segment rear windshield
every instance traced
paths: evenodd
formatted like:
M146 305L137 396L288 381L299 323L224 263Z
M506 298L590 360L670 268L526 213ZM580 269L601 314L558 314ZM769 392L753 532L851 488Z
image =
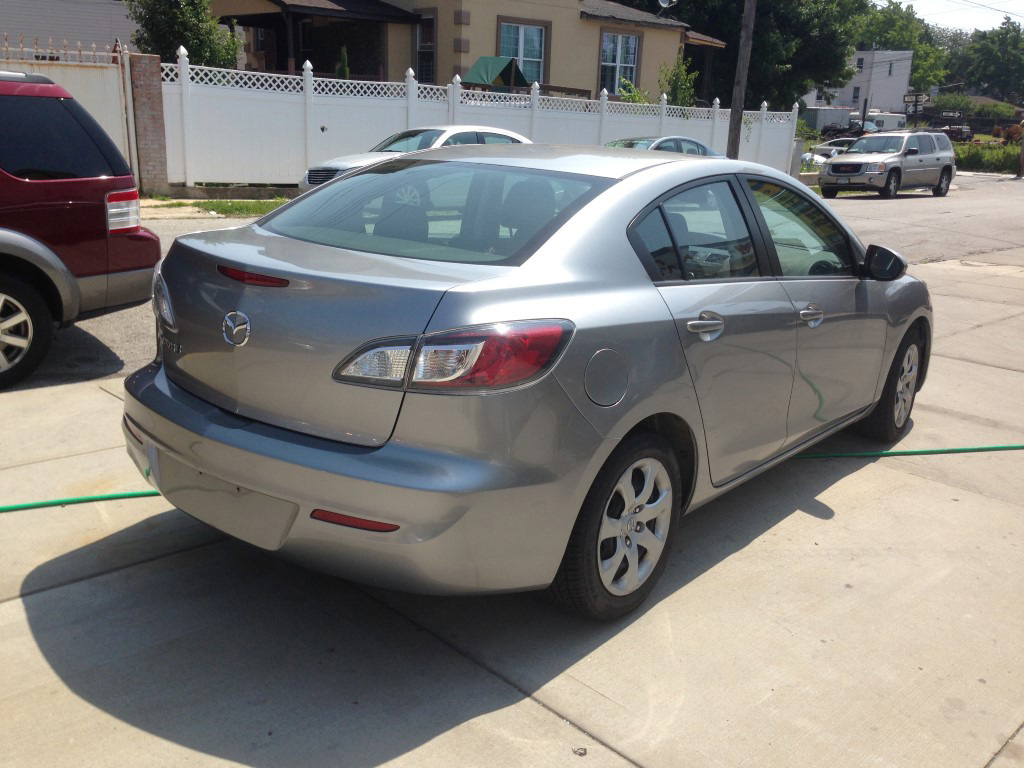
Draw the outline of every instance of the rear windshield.
M886 136L870 137L866 136L859 139L851 145L847 151L848 154L863 153L861 154L876 153L892 153L900 151L904 140L903 136Z
M2 95L0 99L0 167L10 175L27 180L49 180L131 175L131 171L116 147L103 130L81 105L71 99Z
M324 245L407 258L478 264L519 265L578 209L612 183L609 179L501 166L399 158L327 184L259 222L270 231L293 238Z

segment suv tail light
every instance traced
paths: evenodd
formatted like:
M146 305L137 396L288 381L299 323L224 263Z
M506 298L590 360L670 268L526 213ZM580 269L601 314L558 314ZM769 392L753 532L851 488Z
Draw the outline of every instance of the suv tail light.
M571 337L574 327L571 322L563 320L537 320L493 324L424 335L417 341L383 340L360 349L335 369L334 379L355 383L394 387L404 385L408 390L461 392L505 389L526 384L539 378L552 367Z
M105 196L108 234L121 234L139 232L141 228L141 218L139 194L136 188L125 190L112 191Z

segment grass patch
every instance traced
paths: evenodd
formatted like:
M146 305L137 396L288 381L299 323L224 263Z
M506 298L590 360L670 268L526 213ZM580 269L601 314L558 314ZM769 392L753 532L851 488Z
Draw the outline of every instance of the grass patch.
M191 204L204 211L216 213L228 217L242 218L259 217L271 212L287 202L288 198L275 198L268 200L211 200L195 201Z

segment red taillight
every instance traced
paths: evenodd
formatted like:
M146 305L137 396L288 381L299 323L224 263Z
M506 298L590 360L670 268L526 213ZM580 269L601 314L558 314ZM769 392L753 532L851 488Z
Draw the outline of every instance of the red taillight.
M250 272L230 267L219 265L217 268L221 274L231 279L250 285L254 285L268 287L285 287L289 285L289 281L287 279Z
M358 529L377 532L392 532L399 529L398 525L390 524L333 512L321 509L315 509L311 514L311 518L321 521Z
M138 232L141 230L141 214L138 190L134 188L126 190L112 191L105 196L108 234L122 234Z
M565 321L548 320L505 323L426 336L419 350L410 384L412 388L441 389L501 389L525 383L540 376L556 359L571 335L573 326Z

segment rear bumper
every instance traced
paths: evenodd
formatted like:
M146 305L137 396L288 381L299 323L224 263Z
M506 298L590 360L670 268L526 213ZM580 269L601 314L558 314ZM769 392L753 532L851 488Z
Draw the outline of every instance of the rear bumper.
M124 428L128 453L149 482L175 506L230 535L318 569L375 586L432 594L510 591L545 587L553 580L589 481L590 459L608 453L615 441L604 441L577 412L552 377L537 384L548 386L545 399L559 392L568 406L551 426L552 454L562 457L528 465L515 455L497 459L487 452L462 454L400 439L401 417L393 440L379 448L359 447L310 436L242 418L209 404L170 383L156 363L127 378ZM310 518L316 508L400 526L396 532L373 532L331 524ZM444 398L452 407L460 398Z

